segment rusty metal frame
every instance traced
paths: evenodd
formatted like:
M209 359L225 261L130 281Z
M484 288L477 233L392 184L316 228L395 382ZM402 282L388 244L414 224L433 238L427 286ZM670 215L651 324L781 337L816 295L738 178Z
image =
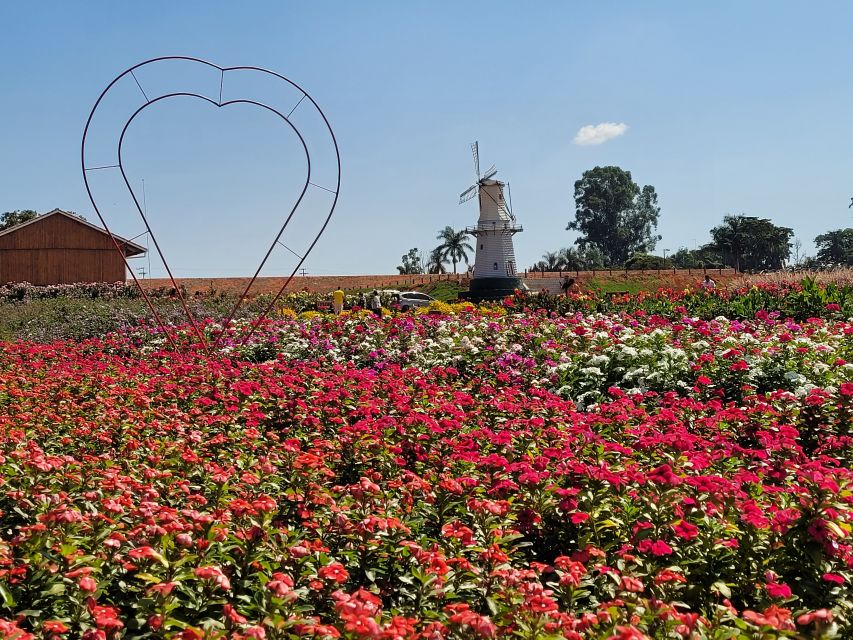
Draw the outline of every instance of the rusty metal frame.
M118 168L140 216L160 258L195 334L207 355L219 346L235 315L245 300L276 245L279 244L298 257L299 261L264 311L253 321L248 332L243 336L240 345L245 344L272 310L324 232L334 212L339 196L341 176L340 152L334 132L324 112L309 94L299 85L277 72L253 66L222 67L202 59L188 56L163 56L144 61L126 69L113 79L102 92L91 110L84 129L81 145L81 166L85 187L93 207L151 312L172 347L177 350L178 346L156 309L150 297L141 284L122 249L119 240L111 231L97 203L88 180L88 171ZM221 329L212 344L205 337L192 313L150 226L146 215L128 179L123 165L122 150L125 135L131 123L146 108L163 100L178 97L198 98L218 108L234 104L251 104L272 112L284 121L298 137L304 151L307 170L304 184L298 198L272 242L262 261L225 320ZM120 134L117 152L118 164L86 167L86 144L90 126L100 103L116 83L128 75L132 77L146 101L126 121ZM152 99L148 96L134 73L137 69L160 62L175 60L194 62L216 69L220 72L219 100L194 92L176 92L163 94ZM311 182L311 157L305 139L289 118L307 97L322 118L329 132L336 156L337 177L334 189L324 187ZM301 92L302 96L290 112L286 115L266 104L254 100L238 99L222 102L222 95L225 76L228 71L255 71L277 78ZM281 242L281 238L310 186L334 193L334 199L320 229L303 255L299 255Z

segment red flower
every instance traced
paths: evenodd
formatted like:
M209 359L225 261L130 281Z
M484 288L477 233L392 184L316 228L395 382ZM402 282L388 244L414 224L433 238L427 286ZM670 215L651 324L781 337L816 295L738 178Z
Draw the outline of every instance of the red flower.
M580 512L576 512L571 515L570 519L573 524L579 524L587 521L590 517L589 513Z
M198 578L211 580L222 589L227 591L231 589L231 585L229 580L218 566L204 566L194 569L194 573Z
M742 617L746 620L758 626L769 626L779 630L794 630L795 626L791 618L791 612L787 609L781 608L771 604L763 613L758 613L748 610L744 611Z
M42 626L42 630L47 633L63 634L69 631L69 629L63 622L54 620L49 620L44 622Z
M223 613L228 620L235 624L244 624L247 622L247 618L238 613L231 604L227 603L223 605Z
M673 473L673 472L669 464L665 464L656 468L646 476L651 483L675 486L682 484L682 479Z
M695 538L699 535L698 527L684 520L682 520L676 525L672 527L676 535L685 540L691 540Z
M338 562L334 562L319 569L318 576L322 579L338 583L343 583L347 581L349 577L349 575L344 566L344 565Z
M643 583L639 579L628 576L622 576L621 581L621 587L623 591L638 593L643 591L644 587Z

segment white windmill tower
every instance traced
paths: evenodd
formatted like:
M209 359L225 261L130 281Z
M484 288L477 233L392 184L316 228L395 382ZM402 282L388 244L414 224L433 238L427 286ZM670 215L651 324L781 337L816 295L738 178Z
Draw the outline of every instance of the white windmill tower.
M522 285L517 273L512 236L522 231L522 227L516 224L516 219L504 196L504 182L493 179L497 172L494 164L484 174L480 174L478 142L475 141L472 146L477 181L460 195L460 204L465 203L477 194L479 202L479 218L477 226L465 228L476 239L475 264L469 292L466 297L474 301L500 298L511 294Z

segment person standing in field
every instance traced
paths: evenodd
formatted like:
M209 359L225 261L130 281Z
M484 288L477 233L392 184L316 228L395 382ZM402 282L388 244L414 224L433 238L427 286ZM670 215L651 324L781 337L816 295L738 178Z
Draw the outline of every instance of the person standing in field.
M700 285L701 288L708 290L716 288L716 284L714 280L710 278L709 274L706 274L703 281Z
M580 288L574 279L567 276L561 285L561 289L564 295L575 294L580 293Z
M333 299L333 309L335 315L339 315L342 313L344 301L344 291L339 287L332 293Z
M374 290L370 298L370 308L374 313L377 317L382 318L382 313L381 300L378 291Z

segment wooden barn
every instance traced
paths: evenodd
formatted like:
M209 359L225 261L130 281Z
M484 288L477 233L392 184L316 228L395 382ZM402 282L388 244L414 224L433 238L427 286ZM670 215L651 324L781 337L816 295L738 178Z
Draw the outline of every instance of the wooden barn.
M66 284L81 282L111 282L126 281L125 264L108 233L103 229L65 211L55 209L29 221L0 232L0 283L28 282L35 285ZM146 249L132 242L116 236L127 257L137 256L145 253Z

